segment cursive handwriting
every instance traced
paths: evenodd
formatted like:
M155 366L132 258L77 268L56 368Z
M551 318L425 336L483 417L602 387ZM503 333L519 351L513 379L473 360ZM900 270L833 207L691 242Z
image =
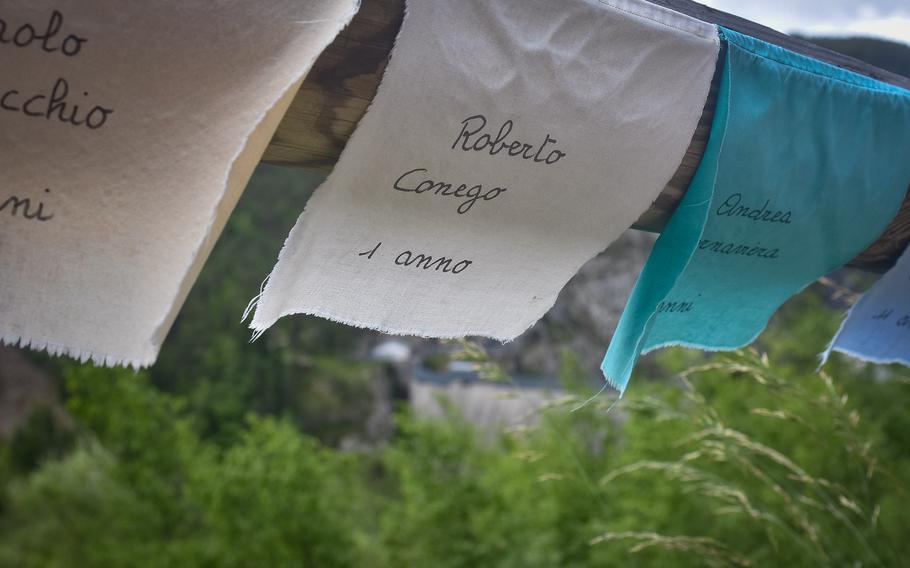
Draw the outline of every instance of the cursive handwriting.
M52 119L75 126L85 126L90 129L100 129L106 122L113 109L96 105L86 111L69 98L69 83L63 78L58 78L49 93L24 95L15 89L0 91L0 109L13 112L18 112L30 117ZM88 96L88 92L84 91L82 96Z
M14 30L4 19L0 19L0 44L11 45L21 48L26 48L37 42L40 42L40 48L47 53L61 52L64 56L73 57L78 55L87 39L73 34L62 35L60 31L63 26L64 17L59 11L53 10L43 33L38 32L36 26L27 22L22 24Z
M704 250L716 253L728 255L737 255L753 257L765 259L777 259L779 254L779 248L771 249L755 246L706 239L702 239L698 246L699 250Z
M432 191L435 195L448 196L464 199L457 209L459 214L463 214L470 210L478 200L492 201L508 189L503 187L494 187L484 191L483 185L477 184L470 187L466 184L460 184L453 191L453 183L439 182L427 178L425 174L429 173L426 168L415 168L404 173L393 184L394 189L398 191L420 194Z
M755 221L789 224L791 223L791 211L771 210L767 208L770 204L770 200L766 200L762 207L754 209L741 204L742 196L740 193L735 193L727 198L718 208L716 212L717 216L742 217Z
M684 313L691 312L694 306L694 302L672 301L660 301L655 309L656 313Z
M488 152L492 157L504 151L509 156L518 157L538 163L555 164L567 154L554 148L545 152L545 148L551 143L557 144L557 140L547 134L543 142L538 145L529 144L519 140L506 141L513 128L513 123L510 119L503 123L495 137L486 132L482 132L487 124L487 119L482 115L474 115L463 120L461 130L452 145L452 149L459 148L464 151Z
M887 309L882 311L875 315L873 315L871 319L876 320L885 320L889 318L893 313L893 309Z
M46 214L44 210L45 203L38 201L37 206L33 208L33 203L31 198L23 198L16 196L11 196L0 204L0 212L9 210L12 216L17 216L21 213L21 217L30 220L36 220L42 222L48 221L54 217L53 213ZM50 193L50 189L45 188L45 193Z
M420 253L415 253L408 250L400 253L395 259L394 263L399 266L411 267L426 270L433 269L438 272L458 274L467 269L474 262L469 260L462 260L452 265L454 260L446 257L435 257Z

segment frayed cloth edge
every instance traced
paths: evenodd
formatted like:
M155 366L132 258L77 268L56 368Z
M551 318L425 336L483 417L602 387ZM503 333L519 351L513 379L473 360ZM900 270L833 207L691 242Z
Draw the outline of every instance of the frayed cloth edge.
M90 361L96 365L108 367L128 367L138 371L153 364L156 359L156 355L142 358L133 358L103 353L95 350L65 345L50 341L33 338L24 337L14 334L2 334L0 338L0 344L8 346L37 351L45 351L52 356L66 356L83 363Z
M183 290L187 280L191 277L206 247L207 242L213 237L212 231L217 219L218 210L228 194L232 173L237 162L249 145L252 137L268 115L296 83L302 81L309 73L315 63L328 45L310 61L301 67L299 72L293 74L283 87L277 97L270 101L265 109L260 113L251 127L244 135L241 143L232 156L221 181L221 190L211 214L202 237L192 254L188 267L179 282L175 298L179 297ZM166 312L156 326L152 338L158 338L163 342L186 298L181 303L172 305ZM341 27L335 37L343 31L350 23L361 7L361 0L356 0L352 10L342 18L296 22L303 25L335 22L340 23Z

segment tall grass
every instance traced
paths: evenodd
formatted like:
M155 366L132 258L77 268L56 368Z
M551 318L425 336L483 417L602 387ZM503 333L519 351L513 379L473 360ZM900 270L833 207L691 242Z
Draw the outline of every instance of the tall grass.
M737 530L763 534L765 548L776 553L788 548L790 556L804 565L898 566L900 557L887 535L878 530L882 484L892 491L905 492L896 479L878 467L875 445L860 427L864 421L847 396L827 373L807 374L799 380L778 376L765 356L751 349L714 357L710 363L688 369L678 376L683 398L676 404L667 404L666 399L640 398L622 404L622 411L648 415L649 419L684 424L673 443L682 453L674 460L639 460L611 470L600 481L602 488L619 483L626 476L659 474L702 503L706 510L720 518L735 518ZM645 531L608 531L591 540L592 546L612 541L632 541L631 553L653 547L696 555L712 566L749 566L756 550L735 550L711 535L657 534ZM755 388L736 389L742 394L761 392L761 397L743 401L743 409L735 415L736 427L712 405L707 393L717 389L717 381L751 382ZM795 436L815 444L839 465L837 479L826 478L813 453L791 443ZM788 435L776 437L764 424L748 433L742 427L765 421Z
M609 397L601 397L573 413L585 395L564 396L537 410L541 419L536 429L519 429L524 456L532 455L534 464L552 462L552 469L538 474L539 482L578 484L600 508L600 523L609 528L589 538L591 548L622 546L627 554L664 552L686 565L734 566L777 565L800 566L899 566L909 547L899 536L907 524L905 476L887 469L877 441L880 433L851 401L844 388L827 373L773 366L767 355L752 348L715 355L679 373L669 381L644 381L633 386L630 396L615 406ZM637 501L646 507L649 492L673 505L682 504L678 515L628 511ZM466 343L462 357L483 362L485 372L506 381L477 344ZM883 505L890 508L890 528L880 527ZM591 461L591 451L607 453L607 459ZM843 383L857 385L867 378L850 376ZM584 383L577 376L566 381L570 389ZM696 510L688 520L686 506ZM638 491L639 502L629 496ZM892 388L903 382L894 378ZM554 443L540 442L548 436Z

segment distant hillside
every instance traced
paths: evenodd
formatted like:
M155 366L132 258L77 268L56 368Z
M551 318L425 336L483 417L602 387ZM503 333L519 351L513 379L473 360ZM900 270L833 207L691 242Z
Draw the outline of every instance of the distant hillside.
M808 37L807 40L826 48L858 59L880 68L905 76L910 77L910 46L885 40L861 37L848 38Z

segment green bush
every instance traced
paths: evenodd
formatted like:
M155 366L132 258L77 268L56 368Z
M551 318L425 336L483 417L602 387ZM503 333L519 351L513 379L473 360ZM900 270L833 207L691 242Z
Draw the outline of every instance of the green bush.
M866 365L835 355L822 374L816 374L817 358L839 323L830 298L817 286L796 297L781 311L753 350L715 356L682 348L662 351L652 366L661 376L636 375L626 398L611 409L607 395L571 412L590 392L590 377L568 352L562 364L565 395L535 413L535 424L496 431L477 429L450 410L448 420L427 421L403 411L395 437L386 445L354 452L337 450L343 440L360 435L371 410L375 369L357 358L365 349L363 332L311 318L286 318L255 344L236 320L270 265L314 181L301 183L284 170L261 170L206 267L154 368L140 374L36 357L64 385L65 405L74 425L68 430L47 410L37 412L12 440L0 444L0 567L201 566L525 567L658 566L899 566L910 556L910 499L906 488L910 475L910 382L905 368ZM480 362L485 375L500 381L510 380L476 345L465 343L463 357Z
M910 383L893 370L894 378L877 382L866 375L870 368L838 359L834 368L858 367L836 379L787 362L779 366L754 350L705 358L691 352L669 351L663 365L688 364L672 381L638 378L627 398L608 413L609 399L599 399L572 413L582 396L564 396L538 412L536 425L493 432L478 430L453 414L448 420L427 421L401 414L397 437L387 446L357 453L337 451L305 435L286 419L248 417L230 444L203 438L185 400L159 391L141 374L80 367L67 376L68 408L78 425L76 448L60 459L48 458L31 473L7 473L0 517L0 564L14 566L440 566L664 566L829 565L896 566L910 554L910 544L902 537L910 520L904 407L910 398ZM566 384L582 384L579 366L566 359ZM799 354L782 349L785 361L800 361Z

